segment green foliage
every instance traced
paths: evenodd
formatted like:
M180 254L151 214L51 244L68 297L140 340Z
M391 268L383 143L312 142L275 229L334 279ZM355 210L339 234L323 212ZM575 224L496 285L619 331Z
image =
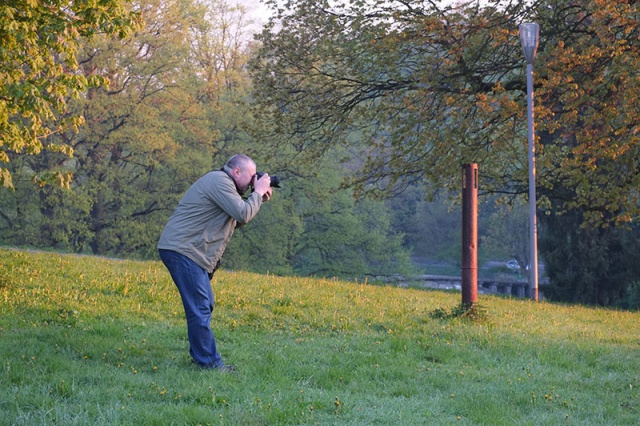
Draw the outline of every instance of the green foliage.
M78 132L59 132L48 140L74 148L74 159L48 152L37 157L26 157L12 163L14 176L21 181L28 180L32 174L55 168L75 175L70 192L56 192L57 196L67 194L67 199L54 201L46 189L35 189L19 183L15 195L4 195L11 201L3 206L0 225L13 230L3 238L6 243L53 247L80 252L149 258L156 255L155 244L167 218L190 183L211 169L214 158L231 149L224 144L231 144L240 150L242 145L225 133L238 123L220 123L226 115L242 117L242 106L231 105L244 95L237 72L244 67L245 54L238 43L242 22L236 31L227 24L234 11L221 10L218 15L213 5L178 0L167 2L150 1L140 6L145 26L126 40L115 39L108 34L98 35L78 46L78 58L82 65L76 73L87 77L98 73L109 78L110 88L90 88L81 99L69 100L65 116L83 115L88 123ZM34 207L27 221L19 220L20 211L26 203ZM215 7L227 7L216 2Z
M293 275L294 269L291 260L295 253L295 246L302 237L304 232L300 217L291 213L296 211L291 197L286 194L292 191L283 188L283 190L275 190L272 199L263 205L259 214L246 226L236 230L225 252L221 267L239 270L258 272L267 272L279 275ZM287 187L293 183L286 182Z
M402 235L396 234L390 227L390 212L382 203L365 200L355 201L350 190L338 189L338 184L344 171L335 170L325 164L317 178L299 182L300 196L297 196L297 210L303 221L305 233L298 243L294 263L296 272L304 275L349 277L378 276L386 276L396 274L406 274L411 272L409 254L402 246Z
M88 244L94 236L82 218L86 217L91 209L92 201L85 193L70 190L51 185L35 187L28 179L24 179L24 171L13 174L16 179L15 192L4 191L0 193L0 207L2 236L0 240L3 244L12 244L21 246L44 247L65 251L85 252L89 249ZM16 164L23 164L24 158L16 159ZM45 153L39 158L46 158L50 153Z
M552 282L549 291L545 290L545 295L553 299L577 303L594 304L608 306L623 306L633 299L632 293L627 294L640 275L640 266L636 260L640 252L640 240L638 227L618 228L611 227L591 229L580 226L583 220L580 214L572 212L564 215L553 215L542 217L545 231L540 241L540 248L545 254L545 263L547 274Z
M625 309L640 310L640 281L634 281L627 285L625 294L623 300L620 302L620 306Z
M237 230L225 254L224 264L235 269L318 276L335 276L349 278L379 277L397 274L413 274L408 250L403 247L403 237L391 228L390 211L383 203L369 200L355 200L350 190L339 188L340 177L344 172L325 165L333 158L329 155L321 172L312 179L293 178L284 180L283 188L275 190L272 200L263 205L261 213L247 226Z
M81 114L64 115L67 111L69 98L78 98L90 87L104 85L107 81L103 75L95 74L88 75L78 72L79 67L78 52L82 43L100 34L110 37L122 38L131 33L140 23L138 12L130 12L123 1L117 0L107 0L99 2L40 2L27 0L5 3L0 7L0 39L3 47L0 53L0 187L13 188L12 174L6 165L20 156L39 154L43 148L69 156L74 152L68 144L50 140L50 136L68 129L77 130L84 120ZM51 169L32 177L35 182L42 184L56 180L60 186L69 186L70 174L60 169Z
M489 314L485 322L474 322L459 318L433 319L430 313L458 303L459 293L424 291L349 283L340 281L219 271L212 283L217 299L212 323L224 358L239 368L233 375L200 370L190 365L183 314L178 293L160 262L138 262L0 250L0 357L0 402L3 424L221 424L225 425L346 424L430 424L447 425L578 424L601 425L636 423L640 400L637 344L640 322L637 313L481 296L481 303Z
M87 193L93 202L89 217L85 218L88 227L94 234L90 244L92 253L149 256L155 253L154 245L161 230L161 220L173 207L186 187L181 178L192 181L209 169L213 152L211 139L199 139L200 135L208 130L202 103L197 101L199 86L181 76L195 72L189 63L190 49L189 30L201 21L201 9L188 2L175 1L166 3L148 2L142 8L146 28L124 43L104 37L84 47L85 71L97 69L111 78L110 90L94 90L76 107L84 111L89 124L77 135L70 136L77 158L75 190Z
M461 252L461 229L462 214L459 206L454 205L454 202L442 196L438 197L432 201L427 200L421 188L411 186L401 194L394 196L387 201L387 205L393 216L393 229L405 235L405 247L409 248L415 256L425 256L433 259L448 260L455 259L459 265Z

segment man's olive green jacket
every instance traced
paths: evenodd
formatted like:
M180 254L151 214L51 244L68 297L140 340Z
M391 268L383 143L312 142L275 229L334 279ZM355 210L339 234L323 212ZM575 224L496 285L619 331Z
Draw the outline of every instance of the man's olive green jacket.
M217 170L208 173L195 182L186 192L171 216L160 237L158 244L158 249L173 250L186 256L210 273L214 271L223 254L236 226L244 225L254 218L262 205L262 198L259 194L254 192L246 199L241 197L232 178L225 171Z

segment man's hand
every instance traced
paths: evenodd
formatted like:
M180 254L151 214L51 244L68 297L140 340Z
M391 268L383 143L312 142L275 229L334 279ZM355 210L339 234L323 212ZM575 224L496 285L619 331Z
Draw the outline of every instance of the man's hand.
M266 173L259 179L256 178L258 177L254 177L254 192L256 192L262 196L263 201L268 201L272 194L272 189L270 185L271 180L268 174Z
M268 190L262 197L263 202L264 202L268 201L271 197L273 189L270 187Z

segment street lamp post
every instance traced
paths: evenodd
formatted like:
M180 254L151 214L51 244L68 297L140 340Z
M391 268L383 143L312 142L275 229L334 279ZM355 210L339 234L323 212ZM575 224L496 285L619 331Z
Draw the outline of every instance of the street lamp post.
M530 218L530 255L529 270L530 296L536 301L538 301L538 271L537 238L536 201L536 185L535 178L536 174L535 161L534 124L533 91L533 63L538 45L539 33L539 25L536 23L524 23L519 26L520 32L520 38L527 64L527 106L528 114L528 153L529 175L529 196Z

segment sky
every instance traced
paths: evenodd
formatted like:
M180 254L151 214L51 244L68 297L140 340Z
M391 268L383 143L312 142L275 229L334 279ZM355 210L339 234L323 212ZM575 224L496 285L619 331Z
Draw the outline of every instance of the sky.
M261 28L267 21L270 14L269 9L259 0L235 0L237 4L243 5L246 8L250 18L255 21L255 25L257 29ZM442 4L453 3L457 0L435 0ZM487 2L484 0L480 0L481 5L482 4ZM234 0L232 0L229 2L233 5Z
M261 25L265 23L269 17L269 13L268 8L264 5L258 0L237 0L239 4L243 5L247 10L251 18L251 19L255 20L257 24Z

